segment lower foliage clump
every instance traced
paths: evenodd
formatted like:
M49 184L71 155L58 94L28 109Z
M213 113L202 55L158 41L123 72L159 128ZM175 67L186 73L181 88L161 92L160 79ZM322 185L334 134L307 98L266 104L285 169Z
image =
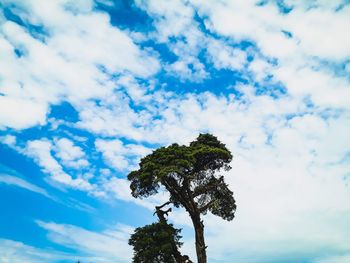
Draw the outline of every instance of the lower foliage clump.
M143 227L136 228L129 241L129 245L134 246L134 252L133 263L192 263L187 255L182 255L179 250L182 244L180 235L181 229L174 228L173 225L168 223L166 217L171 210L171 207L165 211L161 209L171 202L168 202L161 206L156 206L156 210L154 214L158 215L158 222L143 226Z
M168 224L167 222L159 222L137 228L134 233L131 237L128 244L134 246L134 254L133 263L143 263L147 262L162 263L166 262L171 263L176 263L176 256L178 248L183 244L179 241L181 237L179 234L181 230L179 229L175 229L172 224Z

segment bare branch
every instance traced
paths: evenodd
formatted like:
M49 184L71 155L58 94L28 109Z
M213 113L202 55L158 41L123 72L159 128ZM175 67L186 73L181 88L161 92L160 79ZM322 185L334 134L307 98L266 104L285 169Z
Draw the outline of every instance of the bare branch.
M167 201L167 202L160 206L156 206L156 209L160 209L167 205L171 204L172 202L171 201Z

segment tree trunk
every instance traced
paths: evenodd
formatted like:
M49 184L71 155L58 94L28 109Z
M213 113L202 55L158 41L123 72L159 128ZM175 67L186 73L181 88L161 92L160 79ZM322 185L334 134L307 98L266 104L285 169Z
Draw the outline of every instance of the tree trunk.
M200 215L198 214L194 215L191 215L191 217L193 224L195 232L195 241L197 258L197 262L200 263L207 263L206 249L204 237L204 226L200 218Z

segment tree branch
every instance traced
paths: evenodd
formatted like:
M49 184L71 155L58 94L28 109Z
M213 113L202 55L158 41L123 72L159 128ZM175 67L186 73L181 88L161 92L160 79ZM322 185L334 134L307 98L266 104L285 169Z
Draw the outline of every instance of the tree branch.
M156 206L156 209L160 209L167 205L171 204L172 202L171 201L167 201L167 202L160 206Z
M222 176L218 179L217 179L214 177L212 181L208 182L206 185L197 187L193 192L193 197L197 197L202 194L207 193L208 193L209 190L215 190L220 184L224 183L224 177Z
M208 190L215 190L215 189L217 186L217 184L207 184L209 185L201 186L197 187L193 192L193 196L194 198L199 196L205 193L208 193Z
M200 208L199 209L200 213L204 212L205 211L214 203L215 203L216 199L213 199L210 201L205 205Z

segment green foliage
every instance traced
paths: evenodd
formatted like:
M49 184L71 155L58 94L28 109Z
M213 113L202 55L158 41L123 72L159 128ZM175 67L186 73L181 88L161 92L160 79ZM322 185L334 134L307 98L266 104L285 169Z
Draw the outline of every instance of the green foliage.
M133 263L176 263L175 255L178 248L183 244L179 241L181 237L179 234L181 230L174 228L172 224L168 224L164 222L159 222L141 227L136 229L134 233L129 240L129 245L132 245L134 248L134 252Z
M158 192L160 185L164 186L170 194L170 200L176 207L183 206L190 214L210 212L227 220L233 220L236 206L232 191L227 186L223 180L223 177L218 177L217 172L232 169L229 165L232 159L232 155L225 145L219 141L216 137L210 134L200 134L196 140L191 142L189 146L174 144L167 147L162 147L154 151L149 155L141 159L139 170L131 172L127 177L131 182L130 188L134 197L147 197Z

